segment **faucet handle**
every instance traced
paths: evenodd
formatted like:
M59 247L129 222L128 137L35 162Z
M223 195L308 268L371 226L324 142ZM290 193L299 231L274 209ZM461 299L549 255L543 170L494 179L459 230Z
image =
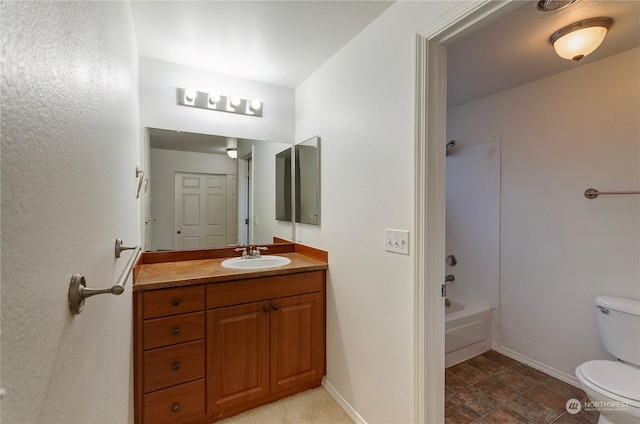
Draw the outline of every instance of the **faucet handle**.
M268 248L267 247L263 247L255 246L255 250L253 251L253 255L256 257L260 257L261 255L261 250L268 250Z
M240 248L235 248L234 251L237 252L242 251L242 258L246 258L248 256L247 249L246 247L238 247Z

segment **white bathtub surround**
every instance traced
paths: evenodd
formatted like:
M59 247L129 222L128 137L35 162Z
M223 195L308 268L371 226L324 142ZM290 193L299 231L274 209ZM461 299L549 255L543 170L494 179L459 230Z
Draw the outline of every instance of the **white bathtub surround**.
M500 212L500 139L495 139L468 146L458 144L450 150L446 160L447 172L446 255L455 255L457 262L454 266L447 264L446 273L454 276L455 280L447 283L447 294L454 306L461 305L465 308L458 312L451 313L451 309L445 308L445 366L451 366L491 349L493 326L492 315L498 314L499 302Z
M445 272L455 276L455 280L447 284L447 294L453 299L473 299L473 303L487 304L494 309L499 310L500 229L500 139L479 142L471 139L475 144L468 146L458 144L449 151L446 161L446 255L454 255L458 261L455 266L446 265Z
M487 351L491 349L491 308L487 306L467 300L451 299L451 306L445 309L445 368L464 361Z

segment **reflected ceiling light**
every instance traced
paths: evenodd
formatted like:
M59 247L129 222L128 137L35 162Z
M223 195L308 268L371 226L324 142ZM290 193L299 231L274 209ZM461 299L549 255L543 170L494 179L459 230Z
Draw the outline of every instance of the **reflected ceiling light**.
M227 148L226 151L227 155L231 158L233 159L237 159L237 148Z
M564 59L578 61L591 53L597 49L603 41L609 28L613 25L613 19L606 17L599 17L576 22L561 29L552 34L549 41L553 46L557 54Z

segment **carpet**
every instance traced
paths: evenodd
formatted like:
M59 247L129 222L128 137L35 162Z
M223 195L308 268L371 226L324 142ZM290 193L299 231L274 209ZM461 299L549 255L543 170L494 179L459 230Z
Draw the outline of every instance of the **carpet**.
M320 387L278 401L270 404L255 408L232 417L219 421L218 424L353 424L354 422L328 393L324 388Z

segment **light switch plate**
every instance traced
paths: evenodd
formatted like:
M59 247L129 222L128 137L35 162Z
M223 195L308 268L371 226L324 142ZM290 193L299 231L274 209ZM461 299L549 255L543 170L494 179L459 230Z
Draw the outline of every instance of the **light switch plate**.
M385 250L391 252L405 254L409 255L409 231L405 230L385 229Z

